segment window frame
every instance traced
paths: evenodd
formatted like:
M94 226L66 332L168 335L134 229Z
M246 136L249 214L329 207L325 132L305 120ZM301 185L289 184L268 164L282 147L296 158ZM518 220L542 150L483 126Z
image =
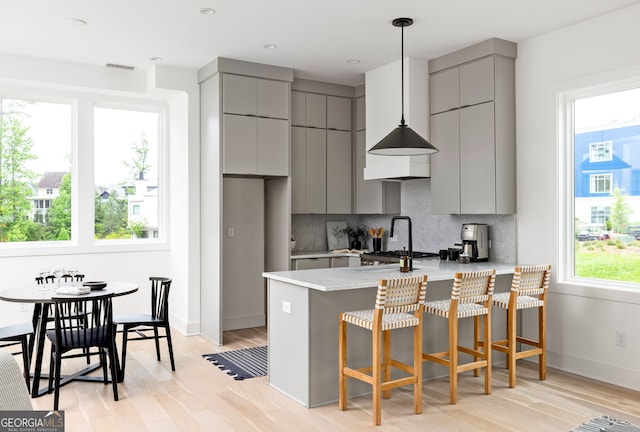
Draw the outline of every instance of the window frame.
M0 243L0 257L63 255L83 253L137 252L144 251L169 250L170 233L169 208L169 162L168 103L157 97L131 97L70 90L70 91L0 83L0 92L4 98L31 100L39 102L71 104L71 120L72 134L71 141L72 205L71 240L59 241L15 242ZM155 238L112 240L94 240L94 192L93 109L96 105L130 110L153 111L158 112L158 148L159 206L158 223L161 235ZM92 144L79 146L79 142Z
M620 300L637 302L637 295L640 290L640 284L636 283L579 277L575 276L575 144L574 140L575 124L574 100L640 88L640 70L635 72L623 71L616 73L606 74L565 84L565 88L556 87L552 91L555 116L555 133L557 154L558 202L557 222L559 237L557 248L558 257L557 284L554 290L561 293L591 296L609 300Z
M596 162L600 162L609 161L613 160L613 152L612 141L602 141L600 142L594 142L589 144L589 160L591 163ZM609 156L606 158L601 158L597 157L599 148L594 149L594 146L605 147L606 144L606 152Z

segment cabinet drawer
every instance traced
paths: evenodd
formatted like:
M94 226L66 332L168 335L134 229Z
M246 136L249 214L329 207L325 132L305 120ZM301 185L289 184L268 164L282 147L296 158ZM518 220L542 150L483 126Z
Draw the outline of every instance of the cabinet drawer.
M330 258L305 258L303 259L298 259L292 260L294 265L292 267L296 270L314 269L329 268L330 266Z

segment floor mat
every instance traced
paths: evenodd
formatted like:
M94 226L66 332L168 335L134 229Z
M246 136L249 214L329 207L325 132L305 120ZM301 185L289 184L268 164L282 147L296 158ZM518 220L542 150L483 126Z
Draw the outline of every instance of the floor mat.
M212 354L205 354L201 356L232 377L237 380L262 376L266 376L268 371L268 346L257 347Z

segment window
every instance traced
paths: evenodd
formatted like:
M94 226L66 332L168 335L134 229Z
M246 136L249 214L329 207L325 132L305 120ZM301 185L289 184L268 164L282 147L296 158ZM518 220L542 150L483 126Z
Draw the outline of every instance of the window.
M590 193L611 193L611 184L612 174L597 174L595 175L590 175Z
M605 142L598 142L590 144L590 150L589 154L590 162L597 162L608 161L612 160L612 149L611 151L612 141L607 141Z
M591 206L591 224L606 224L611 214L611 207L607 206Z
M36 97L38 89L13 88L7 84L0 84L0 255L27 255L37 248L49 248L46 253L67 253L80 246L84 251L91 247L126 250L129 244L137 244L134 248L158 248L167 237L164 205L167 189L163 183L163 173L167 168L162 161L165 105L155 100L132 99L115 96L48 90L42 90L43 97ZM15 93L29 91L29 97L17 97ZM137 205L133 215L133 202Z
M96 198L106 190L109 194L107 200L95 199L95 238L108 240L146 238L143 234L150 230L158 229L159 211L159 146L159 115L158 111L124 109L105 106L94 107L95 175L95 188ZM129 215L135 216L130 219Z
M566 141L566 178L564 189L565 205L563 226L567 237L560 253L565 268L563 278L580 280L585 285L592 279L597 286L621 286L640 287L640 243L636 238L640 233L640 189L638 185L640 166L640 82L632 86L609 84L603 87L581 90L561 96L561 120L566 126L566 135L559 138Z
M60 241L71 240L72 205L71 198L72 125L72 106L68 103L54 103L43 101L3 97L0 93L0 243L51 241Z

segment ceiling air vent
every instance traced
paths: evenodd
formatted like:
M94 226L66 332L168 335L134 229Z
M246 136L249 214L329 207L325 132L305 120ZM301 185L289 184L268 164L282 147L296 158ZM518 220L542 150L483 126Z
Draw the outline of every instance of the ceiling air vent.
M106 64L106 67L111 68L127 70L131 70L131 71L135 69L135 67L126 65L115 64L113 63L110 63Z

